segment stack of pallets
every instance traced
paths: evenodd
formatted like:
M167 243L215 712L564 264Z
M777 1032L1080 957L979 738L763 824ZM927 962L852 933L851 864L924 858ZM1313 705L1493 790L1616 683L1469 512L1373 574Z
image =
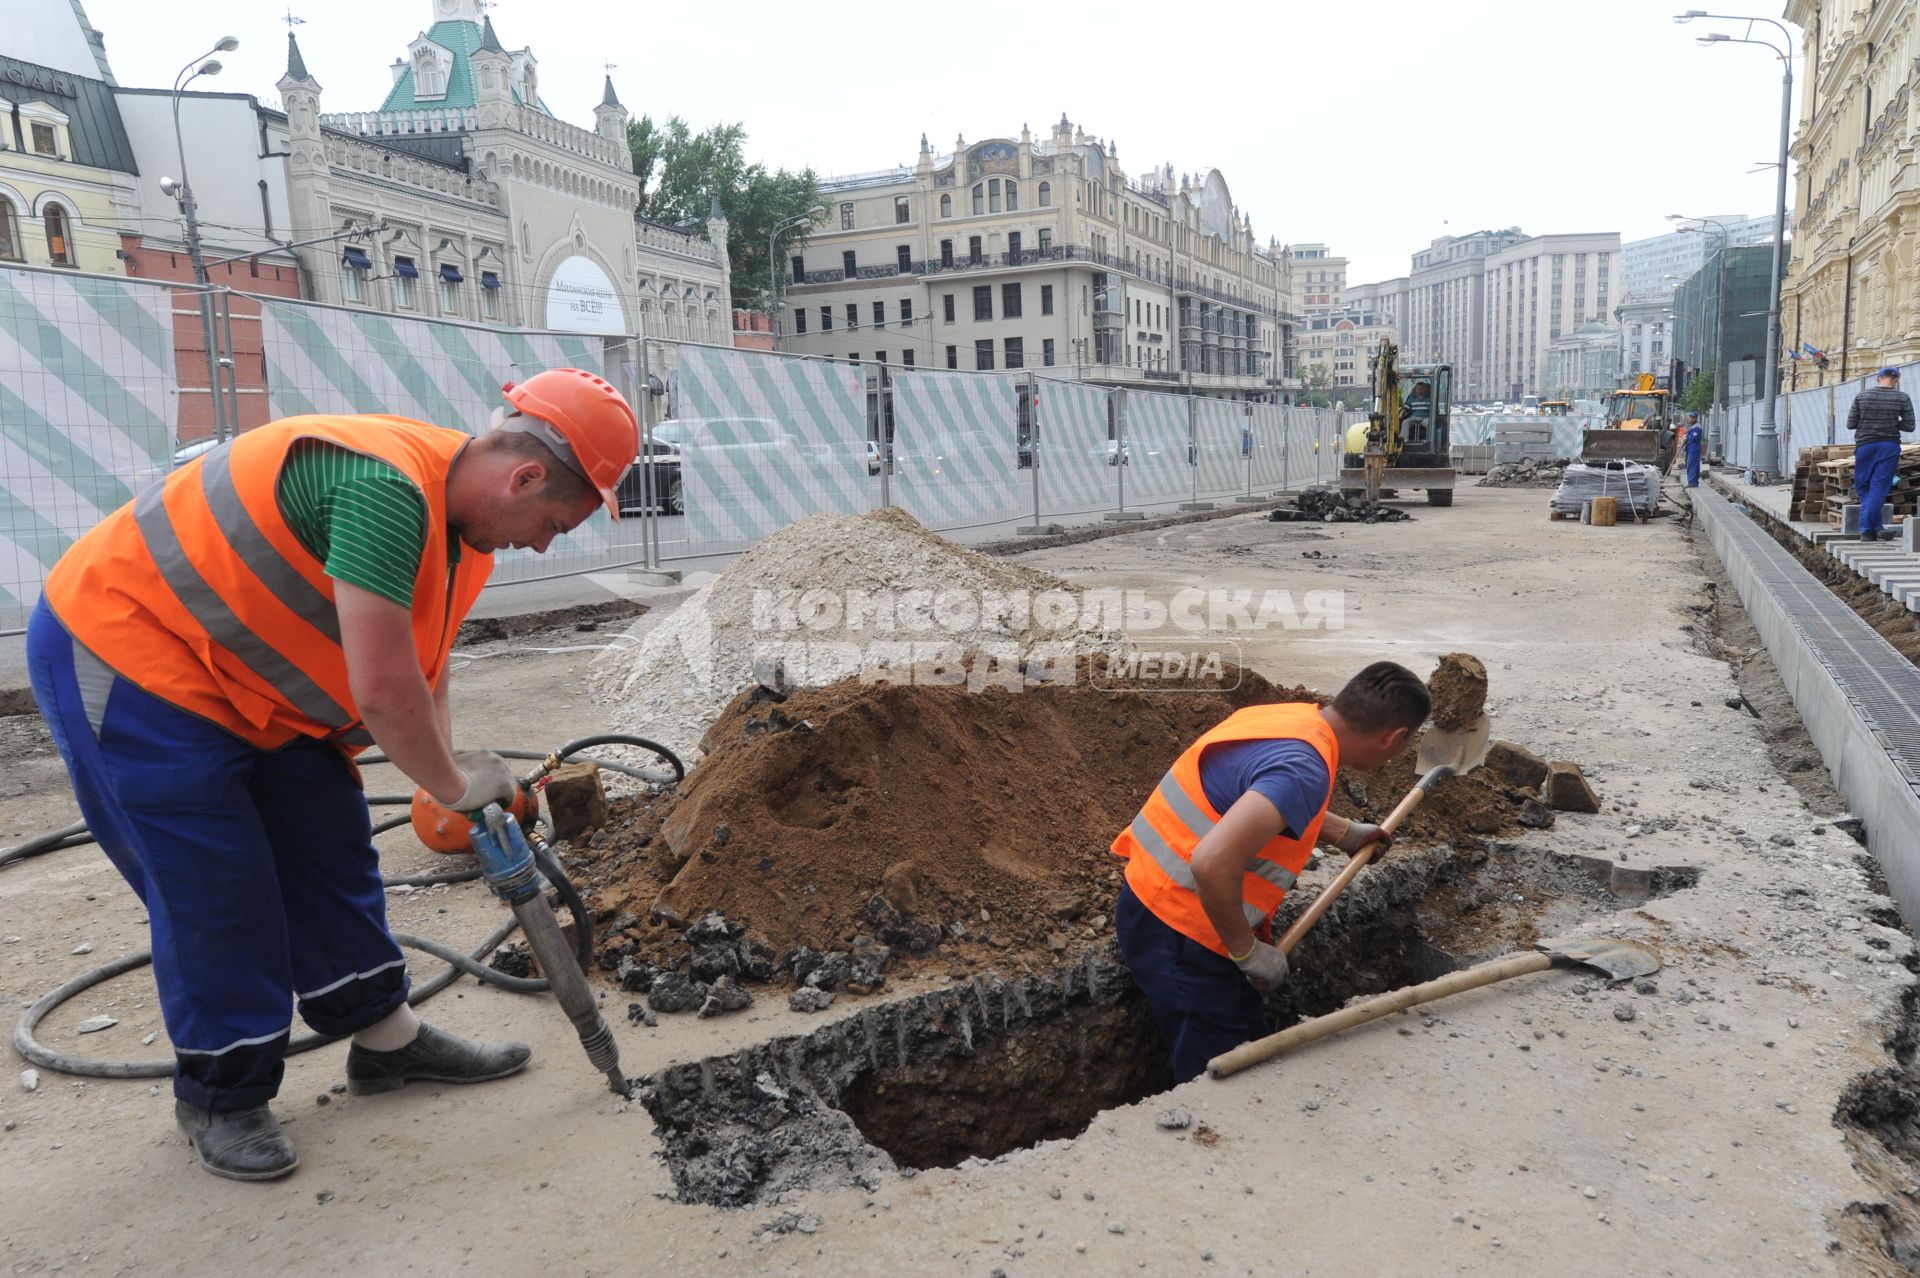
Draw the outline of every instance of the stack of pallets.
M1818 522L1826 517L1826 489L1823 475L1816 468L1823 462L1851 458L1852 448L1848 445L1825 445L1801 449L1795 468L1789 516L1790 521Z
M1814 462L1813 467L1817 479L1809 487L1799 518L1810 521L1825 520L1832 529L1843 529L1843 508L1858 501L1854 483L1854 463L1851 448L1840 446L1841 456ZM1893 523L1915 515L1920 502L1920 445L1909 445L1902 448L1894 483L1888 497ZM1815 489L1820 493L1820 505L1816 513L1813 506ZM1801 500L1797 479L1795 501ZM1790 507L1790 519L1795 517Z

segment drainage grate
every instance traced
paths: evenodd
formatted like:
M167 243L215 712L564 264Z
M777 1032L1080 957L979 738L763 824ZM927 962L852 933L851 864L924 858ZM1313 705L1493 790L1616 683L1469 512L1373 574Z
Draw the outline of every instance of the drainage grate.
M1915 667L1777 543L1750 517L1735 517L1730 503L1718 493L1702 487L1694 493L1695 502L1719 506L1728 536L1744 552L1760 584L1771 593L1816 658L1833 677L1908 785L1920 796L1920 667Z

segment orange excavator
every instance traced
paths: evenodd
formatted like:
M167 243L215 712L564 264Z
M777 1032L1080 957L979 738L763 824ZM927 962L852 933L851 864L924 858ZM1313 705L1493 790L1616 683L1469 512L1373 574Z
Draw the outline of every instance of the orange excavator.
M1672 460L1674 415L1669 390L1657 386L1653 374L1641 374L1632 388L1613 391L1606 398L1607 423L1603 428L1584 431L1582 461L1591 464L1618 460L1633 461L1656 466L1664 472Z

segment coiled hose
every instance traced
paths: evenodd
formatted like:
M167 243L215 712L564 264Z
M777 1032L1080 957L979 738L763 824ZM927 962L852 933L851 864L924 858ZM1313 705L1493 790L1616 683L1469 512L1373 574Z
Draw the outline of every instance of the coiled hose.
M74 977L32 1003L15 1026L12 1047L32 1064L69 1075L99 1078L165 1078L173 1074L173 1061L116 1061L74 1056L49 1049L34 1036L39 1024L55 1008L88 989L152 963L150 949L114 960ZM410 991L408 1003L416 1007L439 993L464 973L511 992L540 993L550 989L547 980L510 976L482 962L519 927L511 916L468 953L429 938L393 931L396 943L438 958L450 966ZM668 747L639 736L600 734L572 741L550 754L521 750L496 751L504 758L566 762L581 751L603 745L633 746L649 751L668 764L666 773L585 757L578 761L654 784L677 784L686 774L681 760ZM575 922L576 956L585 972L591 965L591 927L583 899L551 852L543 848L536 852L536 866L571 911ZM94 841L82 821L0 852L0 867L33 856ZM481 877L479 867L383 881L384 886L428 886L468 881ZM339 1039L307 1032L290 1040L287 1055L316 1049ZM411 796L369 796L369 806L411 804ZM375 835L409 822L405 815L373 825ZM357 759L364 766L388 761L384 755L368 754Z

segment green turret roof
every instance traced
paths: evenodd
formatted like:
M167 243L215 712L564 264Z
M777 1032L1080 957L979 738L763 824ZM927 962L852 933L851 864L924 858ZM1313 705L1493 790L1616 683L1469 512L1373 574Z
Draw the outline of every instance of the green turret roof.
M482 49L504 53L488 18L484 25L463 20L437 22L426 32L427 38L454 54L444 97L417 99L414 92L414 68L408 64L381 107L381 111L397 111L471 108L477 104L477 83L471 64L472 56ZM543 113L552 114L542 100L533 104ZM516 86L513 90L513 101L522 101Z

